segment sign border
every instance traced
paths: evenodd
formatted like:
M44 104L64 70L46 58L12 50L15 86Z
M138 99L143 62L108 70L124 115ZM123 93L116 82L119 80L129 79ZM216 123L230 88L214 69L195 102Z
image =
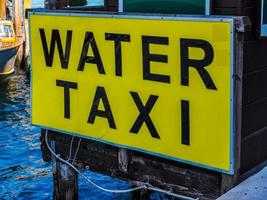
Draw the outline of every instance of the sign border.
M230 52L231 59L230 60L230 71L231 75L230 88L230 128L230 157L229 170L226 170L187 160L176 158L158 153L153 152L138 148L125 145L116 144L111 142L96 138L75 133L60 130L36 124L31 124L41 128L63 133L68 135L72 135L86 139L92 140L117 147L136 151L156 156L194 166L231 175L234 175L235 171L235 151L234 147L236 142L235 143L236 128L234 123L236 110L235 103L235 82L234 78L235 70L235 28L234 17L216 17L202 16L180 15L157 15L142 13L129 14L125 13L113 14L93 13L69 12L65 11L61 12L37 10L32 9L28 14L29 18L29 38L31 38L31 19L30 21L32 15L47 16L87 17L102 18L134 19L157 20L193 21L206 22L226 22L230 23L231 27ZM32 123L32 65L30 67L31 81L30 88L31 114L30 119ZM29 40L30 46L30 60L32 63L32 45L31 40Z

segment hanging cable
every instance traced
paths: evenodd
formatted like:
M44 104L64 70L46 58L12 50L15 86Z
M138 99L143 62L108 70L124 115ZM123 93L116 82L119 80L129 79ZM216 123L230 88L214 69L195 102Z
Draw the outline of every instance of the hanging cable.
M74 138L76 136L72 135L71 144L70 145L69 156L67 161L69 161L71 159L72 153L72 149Z
M48 142L48 130L46 130L45 136L45 140L47 147L50 152L55 158L69 166L84 178L87 182L91 184L100 190L110 193L129 193L140 190L144 189L147 190L163 193L174 197L179 198L183 200L198 200L198 198L193 198L182 195L176 194L169 191L166 191L159 188L154 187L149 184L144 183L141 185L133 188L121 190L115 190L104 188L100 186L94 182L88 177L79 171L73 164L62 158L53 151ZM80 144L80 139L78 147L75 154L76 154L77 154ZM75 156L76 159L76 155Z
M82 139L79 137L79 140L78 144L74 157L72 161L72 163L73 165L76 159L77 154L79 150L80 144Z

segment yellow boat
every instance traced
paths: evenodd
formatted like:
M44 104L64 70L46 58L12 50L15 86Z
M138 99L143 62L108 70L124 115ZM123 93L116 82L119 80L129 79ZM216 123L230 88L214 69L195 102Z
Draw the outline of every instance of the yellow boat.
M15 62L17 54L19 48L21 43L19 39L17 38L16 38L12 22L7 20L0 20L0 78L2 78L8 75L13 73L15 68L14 67Z

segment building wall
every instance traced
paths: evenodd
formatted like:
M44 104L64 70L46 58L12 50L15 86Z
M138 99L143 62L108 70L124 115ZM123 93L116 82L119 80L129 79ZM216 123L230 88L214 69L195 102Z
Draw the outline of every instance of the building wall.
M248 16L252 24L252 30L245 34L244 53L243 84L242 126L241 158L241 173L243 173L254 167L267 159L267 39L259 36L260 26L260 16L261 12L260 5L260 0L214 0L213 4L212 13L216 15Z

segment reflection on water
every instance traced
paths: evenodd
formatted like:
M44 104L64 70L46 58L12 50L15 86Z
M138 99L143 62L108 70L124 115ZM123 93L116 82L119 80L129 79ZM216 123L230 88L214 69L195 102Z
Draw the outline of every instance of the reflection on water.
M30 83L23 71L18 70L9 80L0 83L0 200L42 200L53 199L53 190L52 167L49 163L44 163L41 156L40 143L40 129L31 125L30 118ZM131 199L131 194L111 194L100 191L90 185L81 178L79 176L79 199L102 200L124 200ZM115 189L125 189L131 187L129 184L112 178L88 171L84 172L85 174L93 179L93 181L106 188ZM165 199L160 195L155 193L151 195L151 199Z
M16 70L18 71L9 80L0 83L0 200L19 199L31 200L42 199L53 199L52 165L44 163L41 156L40 143L40 129L31 125L30 118L30 84L23 71ZM99 199L109 199L113 200L118 199L130 199L130 194L120 195L108 194L100 191L92 187L79 177L79 199ZM118 189L129 188L129 184L101 175L92 172L86 171L86 175L92 177L95 182L105 187L113 189L118 188Z
M41 157L39 137L39 129L30 125L30 105L29 82L22 71L19 71L11 77L10 80L1 81L0 86L0 199L50 199L53 190L52 186L51 167L42 161Z

